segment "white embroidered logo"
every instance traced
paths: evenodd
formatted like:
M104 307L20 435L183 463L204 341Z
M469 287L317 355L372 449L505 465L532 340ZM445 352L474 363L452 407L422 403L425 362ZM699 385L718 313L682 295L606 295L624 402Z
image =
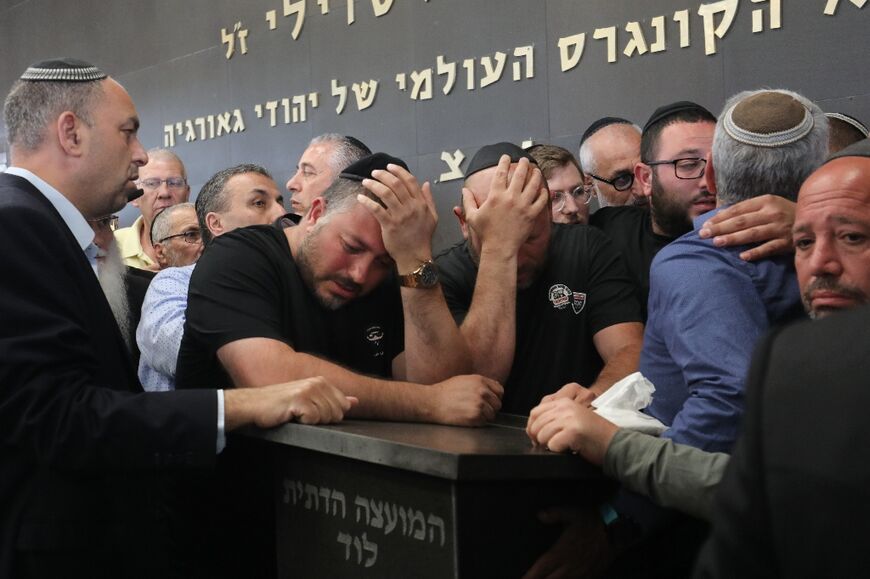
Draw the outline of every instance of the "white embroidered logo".
M365 330L365 339L372 345L374 352L373 357L379 357L384 355L384 350L381 342L384 338L385 335L383 329L377 325L373 325Z

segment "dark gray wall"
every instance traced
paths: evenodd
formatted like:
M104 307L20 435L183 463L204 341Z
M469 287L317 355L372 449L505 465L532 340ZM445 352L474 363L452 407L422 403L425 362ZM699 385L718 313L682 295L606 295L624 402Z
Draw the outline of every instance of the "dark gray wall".
M402 156L422 180L435 180L449 169L440 154L460 149L465 155L462 169L479 146L499 140L553 142L575 150L585 126L602 115L621 115L642 123L658 104L690 98L718 112L728 94L764 86L791 88L817 101L822 107L870 120L870 79L868 73L870 7L858 8L849 0L839 0L835 15L823 14L830 0L780 0L781 28L768 29L768 16L775 1L730 0L717 4L737 6L733 23L716 43L716 54L705 55L704 21L698 10L706 3L695 0L354 0L355 23L347 25L347 0L328 0L329 13L324 15L317 0L306 0L306 17L297 40L290 36L295 17L283 17L284 0L0 0L0 87L4 94L17 76L33 61L59 55L77 56L96 63L128 88L143 120L141 137L147 148L164 145L164 125L240 110L246 130L191 142L176 134L174 148L187 164L194 193L213 172L231 164L251 160L267 166L283 186L310 137L328 131L356 135L373 148ZM442 248L459 234L450 210L459 196L460 179L434 185L441 220L435 244ZM638 22L649 50L656 37L653 18L664 15L665 50L627 56L623 52L631 38L627 23ZM404 93L397 88L396 74L433 68L432 99L413 100L411 78ZM318 92L318 108L308 108L305 122L285 124L281 99ZM578 66L561 72L559 38L586 32L585 48ZM247 30L247 53L226 58L220 32L238 22ZM513 81L514 47L534 46L534 78ZM495 83L481 89L482 59L499 51L508 55L502 77ZM359 111L350 85L372 80L379 83L374 103ZM608 62L606 40L593 40L594 30L616 25L616 62ZM445 75L437 75L436 57L456 63L456 86L444 96ZM255 105L279 100L277 127L255 114ZM330 87L333 79L348 87L347 103L340 116ZM673 14L685 10L689 13L689 46L680 48L680 27ZM475 89L467 90L463 60L475 58ZM752 33L755 10L763 10L763 31ZM275 9L277 29L269 30L265 13ZM372 5L390 5L388 13L375 18ZM137 212L129 207L121 217L129 223Z

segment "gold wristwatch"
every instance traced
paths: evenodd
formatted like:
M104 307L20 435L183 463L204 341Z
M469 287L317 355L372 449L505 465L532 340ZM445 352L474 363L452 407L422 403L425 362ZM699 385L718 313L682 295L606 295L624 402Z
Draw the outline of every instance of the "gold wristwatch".
M439 282L438 269L432 260L427 260L421 264L418 268L409 274L403 275L399 275L399 281L401 286L411 288L422 288L426 289L435 287Z

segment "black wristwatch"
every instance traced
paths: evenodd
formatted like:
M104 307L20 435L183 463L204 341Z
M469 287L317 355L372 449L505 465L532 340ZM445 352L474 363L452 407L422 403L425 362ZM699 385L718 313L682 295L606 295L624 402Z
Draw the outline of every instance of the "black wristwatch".
M421 264L418 268L409 274L403 275L399 275L399 281L401 286L411 288L422 288L426 289L435 287L439 282L438 269L432 260L427 260Z

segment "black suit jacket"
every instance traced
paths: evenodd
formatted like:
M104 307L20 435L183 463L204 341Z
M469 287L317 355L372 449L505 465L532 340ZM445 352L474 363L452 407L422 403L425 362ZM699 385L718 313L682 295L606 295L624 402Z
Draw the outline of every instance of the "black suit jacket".
M818 321L798 324L769 337L757 350L750 376L744 431L719 488L711 536L700 557L696 577L866 577L870 571L870 413L870 308L861 308Z
M102 555L108 552L127 554L114 558L134 565L161 557L161 552L146 553L159 518L155 477L176 466L208 466L214 462L216 435L216 394L212 391L192 391L155 395L143 393L117 326L93 270L66 224L48 200L24 178L0 173L0 361L0 578L20 576L20 559L29 553L68 553L70 557L89 558L97 577ZM125 569L115 569L117 576L131 576Z

